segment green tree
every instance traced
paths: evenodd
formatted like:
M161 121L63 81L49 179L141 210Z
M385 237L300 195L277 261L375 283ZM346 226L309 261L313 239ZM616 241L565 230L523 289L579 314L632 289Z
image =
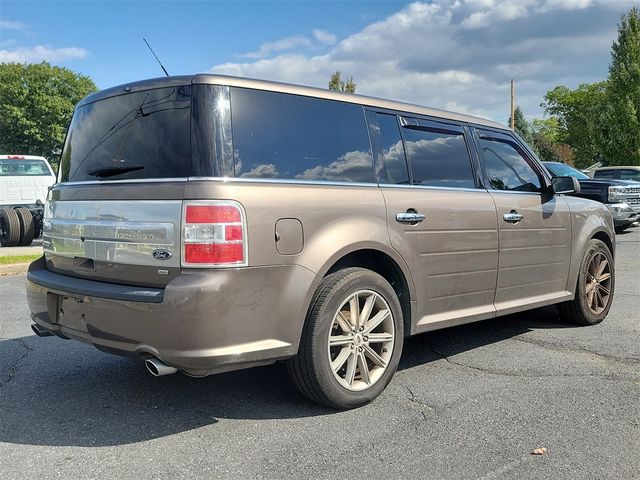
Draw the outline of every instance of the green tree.
M563 161L567 164L566 159L562 158L559 147L558 132L558 120L554 116L546 119L535 119L531 122L530 127L532 142L532 146L542 161Z
M337 71L331 75L329 83L329 89L331 90L344 92L349 93L355 93L356 89L356 85L352 77L345 81L341 77L341 72Z
M605 91L605 104L602 123L605 133L602 140L602 149L607 162L613 165L640 165L640 10L634 6L627 15L623 15L618 26L618 37L612 47L612 58L609 69L609 76Z
M74 72L69 69L55 66L44 62L37 64L0 63L0 152L10 154L25 154L40 155L49 158L56 169L65 134L75 106L80 100L90 93L97 91L97 87L89 77Z
M580 84L577 89L572 90L564 86L559 86L547 92L541 105L547 113L556 118L558 123L558 142L570 145L575 156L575 165L581 168L587 167L601 158L601 149L603 134L601 118L605 99L605 91L606 81L592 84Z
M514 113L514 126L515 130L528 144L532 144L532 138L530 126L523 113L520 107L516 106ZM509 117L508 124L511 125L511 117Z

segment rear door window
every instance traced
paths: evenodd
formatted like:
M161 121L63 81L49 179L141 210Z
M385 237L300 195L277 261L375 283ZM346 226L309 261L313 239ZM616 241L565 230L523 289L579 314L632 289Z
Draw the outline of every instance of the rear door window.
M617 173L616 171L612 170L605 170L601 171L596 171L594 174L594 178L606 178L611 179L618 178Z
M621 169L619 178L622 180L633 181L640 181L640 171L628 169Z
M363 108L359 105L296 95L239 88L231 88L231 111L235 165L235 176L240 178L285 179L309 181L373 182L373 165Z
M474 175L463 129L461 126L415 119L404 119L402 131L407 156L410 166L413 185L462 188L475 188Z
M75 112L67 136L61 157L61 181L113 180L157 178L187 177L192 174L190 127L191 86L175 86L114 96L81 106Z

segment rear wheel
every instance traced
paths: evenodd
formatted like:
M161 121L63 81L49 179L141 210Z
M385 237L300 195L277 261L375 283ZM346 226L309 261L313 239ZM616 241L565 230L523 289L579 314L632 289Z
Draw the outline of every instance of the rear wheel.
M17 212L12 208L5 207L0 210L0 244L4 247L17 246L20 241L20 232L21 234L20 221Z
M24 246L29 246L33 241L35 233L33 218L31 212L26 208L20 207L15 209L19 219L20 225L20 236L19 245Z
M403 336L403 321L401 308L394 290L384 278L374 272L360 268L348 268L327 276L317 289L307 316L298 355L289 362L288 367L291 378L299 390L310 399L333 408L345 409L357 407L370 402L382 392L391 379L397 368L402 350Z
M580 267L574 300L559 304L558 309L563 319L575 323L583 325L594 325L601 322L608 314L613 298L615 283L615 275L613 258L607 245L600 240L592 239L588 244Z

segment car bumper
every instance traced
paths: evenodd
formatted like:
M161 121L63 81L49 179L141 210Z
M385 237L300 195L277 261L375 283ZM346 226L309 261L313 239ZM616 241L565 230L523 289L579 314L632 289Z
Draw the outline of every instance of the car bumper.
M184 271L163 289L130 288L130 293L160 290L161 296L145 301L143 297L122 297L115 294L123 286L100 282L85 281L47 271L41 258L30 266L27 281L27 297L33 321L42 328L57 335L90 343L102 350L122 355L134 355L146 358L153 356L178 369L197 376L270 363L296 354L310 296L319 280L315 274L301 266L279 266L214 270ZM105 287L102 292L96 290L101 284Z
M636 211L626 203L617 203L615 204L608 204L607 206L612 215L614 222L615 228L627 226L639 220L640 220L640 212Z

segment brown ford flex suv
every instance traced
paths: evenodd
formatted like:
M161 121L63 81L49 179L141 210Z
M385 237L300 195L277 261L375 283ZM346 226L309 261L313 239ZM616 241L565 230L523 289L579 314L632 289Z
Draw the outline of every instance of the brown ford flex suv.
M150 80L102 91L83 100L76 108L63 150L58 181L49 194L44 221L44 256L29 266L27 292L35 333L85 341L107 352L142 357L154 376L180 371L195 377L286 360L293 381L308 398L339 409L362 405L381 393L397 369L405 336L557 303L563 318L582 324L598 324L608 313L614 293L614 235L611 215L603 204L564 195L579 188L571 177L552 178L520 138L502 125L478 118L401 103L310 88L211 75Z

